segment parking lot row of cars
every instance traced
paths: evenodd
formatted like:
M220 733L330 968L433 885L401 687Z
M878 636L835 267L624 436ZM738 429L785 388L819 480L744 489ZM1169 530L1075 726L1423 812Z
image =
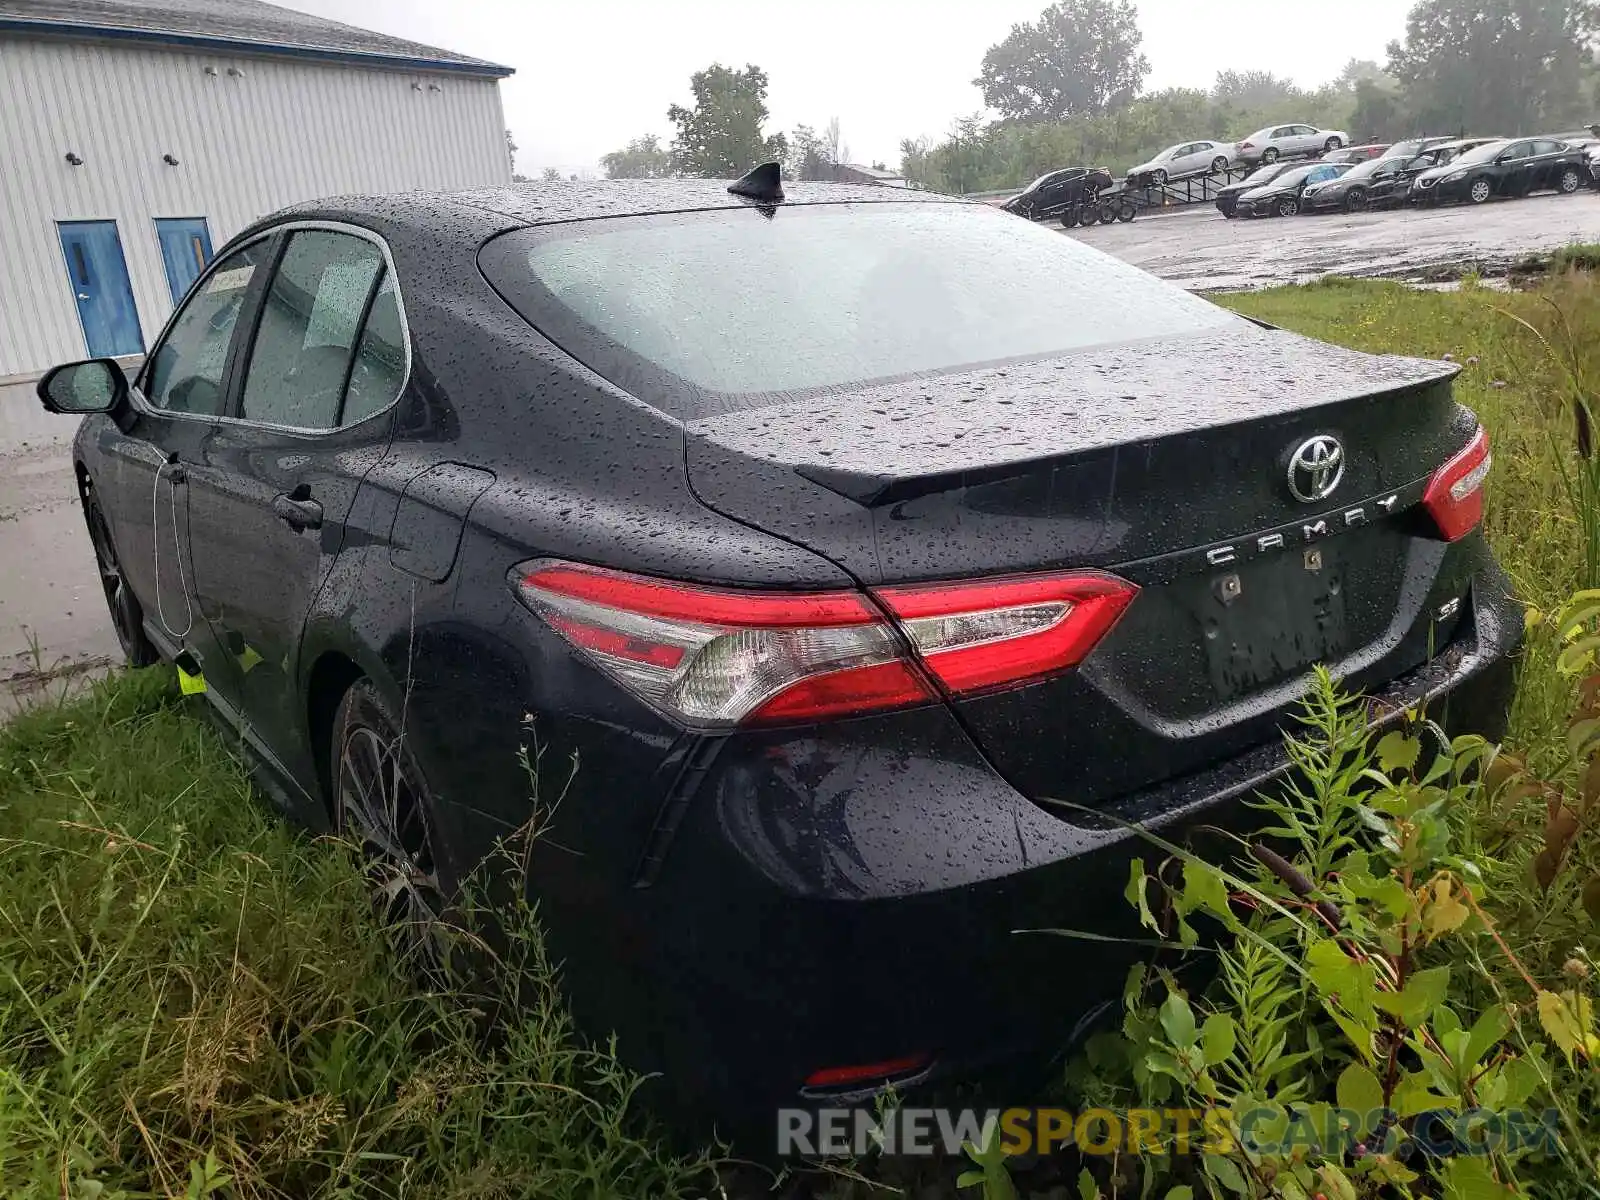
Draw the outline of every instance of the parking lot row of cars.
M1172 145L1128 172L1128 180L1137 186L1160 186L1177 179L1254 164L1271 165L1282 159L1337 152L1349 144L1349 136L1345 131L1321 129L1307 124L1293 123L1261 129L1235 143L1206 139Z
M1263 165L1243 181L1223 187L1215 198L1216 207L1227 217L1264 217L1335 211L1358 212L1373 208L1462 202L1480 204L1496 197L1516 197L1543 190L1571 194L1600 180L1600 139L1547 136L1508 139L1486 137L1417 139L1388 146L1356 147L1315 161L1278 161Z

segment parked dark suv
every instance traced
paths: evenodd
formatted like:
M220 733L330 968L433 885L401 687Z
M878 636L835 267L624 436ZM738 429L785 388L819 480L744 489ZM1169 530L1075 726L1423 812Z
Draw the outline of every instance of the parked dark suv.
M39 385L48 408L83 413L72 464L115 627L133 661L180 660L259 768L266 791L313 824L342 828L371 855L374 893L418 939L493 844L541 819L525 876L578 1023L660 1077L663 1104L768 1122L775 1106L954 1074L1050 1046L1121 986L1139 932L1123 898L1131 857L1150 852L1128 825L1248 827L1244 800L1288 771L1282 740L1317 662L1392 715L1423 703L1451 728L1500 731L1522 618L1479 530L1490 457L1483 429L1452 394L1452 364L1343 350L1250 321L1051 230L928 193L817 183L778 189L775 169L737 195L714 181L622 181L311 202L246 228L199 277L130 384L107 359L56 368ZM1067 942L1017 930L1084 929L1108 940Z
M1100 191L1110 187L1113 181L1110 171L1098 168L1075 167L1051 172L1039 177L1022 192L1000 206L1006 211L1036 221L1062 218L1088 204L1095 202Z

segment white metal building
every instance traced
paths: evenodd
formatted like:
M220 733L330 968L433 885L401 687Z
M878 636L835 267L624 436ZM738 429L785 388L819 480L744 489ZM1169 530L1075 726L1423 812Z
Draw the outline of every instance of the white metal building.
M0 384L23 381L60 360L143 354L204 261L247 223L282 206L324 195L458 188L510 182L511 168L498 87L508 68L252 0L0 0Z

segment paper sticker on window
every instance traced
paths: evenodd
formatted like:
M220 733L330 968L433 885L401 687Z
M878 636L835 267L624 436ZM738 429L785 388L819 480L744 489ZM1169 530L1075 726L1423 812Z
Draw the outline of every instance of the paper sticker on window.
M253 264L220 271L211 276L206 285L206 292L212 293L242 289L248 286L255 268Z

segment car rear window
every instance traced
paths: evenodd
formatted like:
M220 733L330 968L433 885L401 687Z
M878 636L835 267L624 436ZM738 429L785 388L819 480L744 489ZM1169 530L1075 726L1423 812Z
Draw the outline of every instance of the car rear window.
M680 419L754 407L800 394L889 379L1065 353L1113 343L1201 333L1239 320L1226 311L1063 234L985 206L921 203L755 208L597 220L513 231L486 244L479 261L489 281L536 329L605 378Z

